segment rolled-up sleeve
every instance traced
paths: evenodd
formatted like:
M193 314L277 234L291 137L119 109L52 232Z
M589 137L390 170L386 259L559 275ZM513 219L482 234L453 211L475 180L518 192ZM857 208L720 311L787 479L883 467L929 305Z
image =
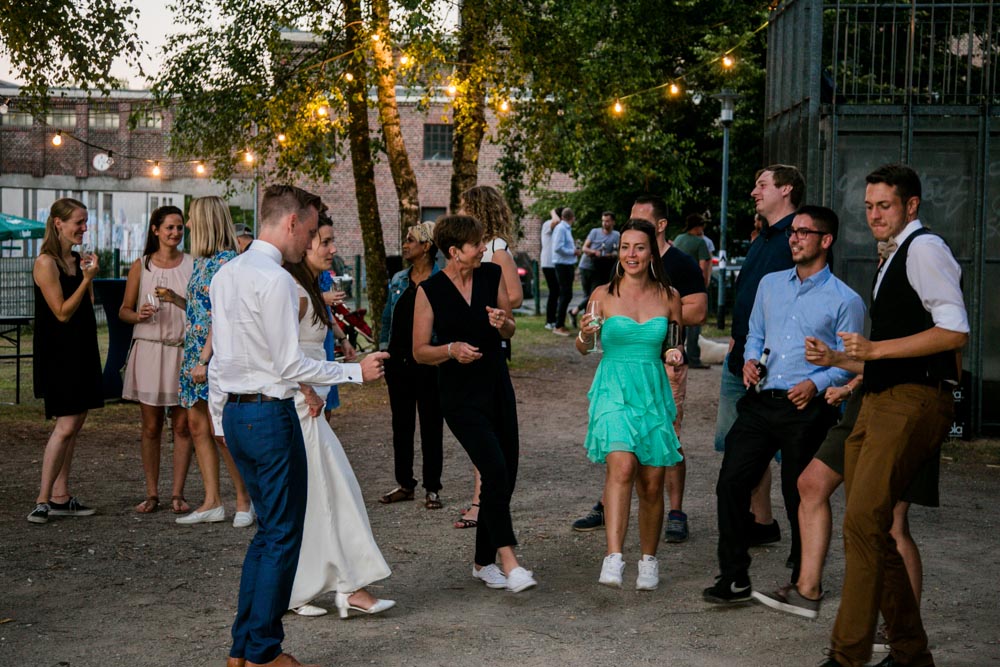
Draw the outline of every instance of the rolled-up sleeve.
M924 307L931 315L935 326L958 333L968 333L970 330L967 313L961 288L961 268L942 239L932 235L924 235L913 240L907 255L907 277L911 285L919 296Z

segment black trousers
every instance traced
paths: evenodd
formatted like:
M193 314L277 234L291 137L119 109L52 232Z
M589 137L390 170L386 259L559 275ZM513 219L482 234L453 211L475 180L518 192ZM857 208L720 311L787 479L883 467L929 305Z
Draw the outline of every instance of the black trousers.
M480 509L476 534L475 564L484 566L495 563L497 548L517 545L512 525L510 503L516 480L519 457L519 441L515 397L509 377L495 379L483 378L483 386L489 386L489 395L472 397L464 401L458 397L443 399L446 423L481 474Z
M564 328L566 323L566 316L573 294L573 284L576 268L575 264L556 264L555 269L560 289L556 318L555 323L558 328Z
M804 410L798 410L783 392L765 391L759 394L751 390L737 404L738 416L726 439L726 448L716 488L719 532L718 555L721 575L742 583L748 576L751 559L749 552L749 532L753 517L749 510L751 494L776 452L781 451L781 485L792 536L793 582L797 581L801 552L798 512L800 501L797 486L797 480L812 458L835 419L835 412L820 395L809 403Z
M547 267L542 269L548 291L546 307L546 324L555 324L559 297L560 293L557 275L554 267Z
M439 395L438 368L390 358L385 364L385 376L388 389L392 420L395 479L400 488L414 489L417 484L413 471L414 449L414 439L416 428L416 416L419 411L423 486L427 492L438 492L441 488L441 478L443 463L443 419Z

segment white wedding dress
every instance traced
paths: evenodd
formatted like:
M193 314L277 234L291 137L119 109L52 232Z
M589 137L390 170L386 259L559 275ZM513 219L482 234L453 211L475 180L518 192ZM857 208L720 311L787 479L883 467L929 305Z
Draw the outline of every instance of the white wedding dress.
M308 473L307 503L302 542L289 608L297 608L330 591L348 594L389 576L391 571L374 540L360 487L340 442L322 413L316 419L310 416L301 391L294 399L300 420L307 455ZM304 289L299 285L299 297L306 297L307 311L300 324L299 343L305 355L319 359L326 359L323 344L327 329L313 321L313 309ZM325 400L328 387L314 387L317 393Z

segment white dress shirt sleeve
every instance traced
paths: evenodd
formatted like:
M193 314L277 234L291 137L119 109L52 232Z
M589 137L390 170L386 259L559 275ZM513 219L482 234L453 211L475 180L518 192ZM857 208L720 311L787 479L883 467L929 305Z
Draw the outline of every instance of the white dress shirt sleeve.
M961 276L961 269L950 250L941 238L933 235L924 235L913 239L907 254L906 269L909 282L921 300L924 307L931 315L935 325L943 329L960 333L968 333L970 329L960 284Z

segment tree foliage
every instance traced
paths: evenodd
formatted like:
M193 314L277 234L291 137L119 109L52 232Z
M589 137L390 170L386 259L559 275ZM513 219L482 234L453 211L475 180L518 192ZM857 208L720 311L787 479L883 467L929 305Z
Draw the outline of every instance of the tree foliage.
M138 68L142 45L136 31L138 13L129 0L0 0L0 52L10 58L16 76L24 82L21 95L30 111L41 112L48 106L50 88L60 86L106 91L120 87L120 81L111 74L112 62L121 57L131 66Z
M721 127L717 122L719 106L710 96L724 86L741 92L733 130L731 191L742 197L761 158L763 99L763 32L754 32L766 18L766 3L731 0L688 0L668 3L652 0L594 2L590 0L524 0L505 4L504 27L509 46L508 61L524 79L507 78L515 110L502 121L499 136L507 151L500 165L504 174L524 173L526 185L540 197L534 211L542 216L555 202L575 207L581 228L593 226L603 209L626 214L637 192L661 193L675 211L674 221L690 210L718 210ZM571 174L580 190L567 195L545 189L547 176L556 171ZM717 57L736 44L737 66L724 72ZM681 95L668 95L671 80L682 86ZM621 115L611 111L616 99L624 106ZM736 205L736 213L747 213L749 207Z

